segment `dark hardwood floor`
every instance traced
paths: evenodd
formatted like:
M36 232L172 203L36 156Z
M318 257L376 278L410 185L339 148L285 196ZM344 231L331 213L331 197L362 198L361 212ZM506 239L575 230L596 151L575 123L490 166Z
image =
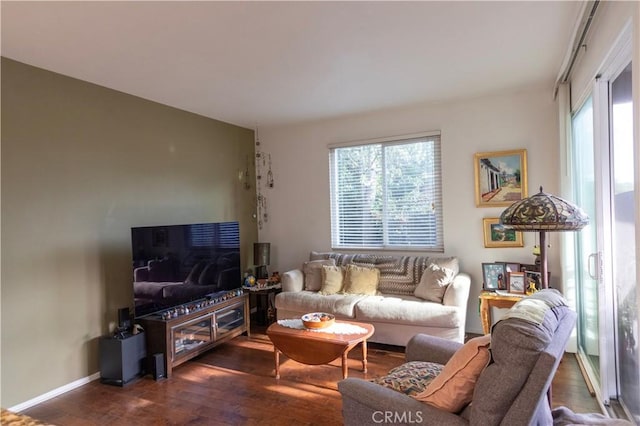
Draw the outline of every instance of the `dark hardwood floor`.
M164 381L155 381L149 376L141 378L122 388L93 382L24 411L23 413L41 421L61 426L74 425L265 425L341 425L341 401L336 384L342 378L339 360L328 365L308 366L281 357L281 380L274 379L272 346L263 330L252 330L251 338L241 336L206 353L174 370L172 378ZM567 353L561 364L553 384L553 406L564 405L576 412L599 412L598 404L589 394L574 356ZM350 364L349 377L370 378L383 375L390 369L403 363L402 348L369 344L368 374L361 373L361 352L358 347L349 354Z

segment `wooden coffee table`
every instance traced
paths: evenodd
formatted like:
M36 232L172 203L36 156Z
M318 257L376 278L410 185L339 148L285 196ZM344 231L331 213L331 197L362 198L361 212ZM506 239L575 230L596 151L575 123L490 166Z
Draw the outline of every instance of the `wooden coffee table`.
M275 369L275 378L280 379L279 364L280 352L284 353L287 357L303 364L314 365L327 364L341 356L343 378L347 378L348 372L348 353L360 343L362 343L363 361L363 372L367 372L367 339L374 334L374 327L369 324L346 321L336 321L336 323L349 323L366 329L365 333L349 334L337 334L301 329L297 329L281 326L277 322L270 325L266 332L274 345Z

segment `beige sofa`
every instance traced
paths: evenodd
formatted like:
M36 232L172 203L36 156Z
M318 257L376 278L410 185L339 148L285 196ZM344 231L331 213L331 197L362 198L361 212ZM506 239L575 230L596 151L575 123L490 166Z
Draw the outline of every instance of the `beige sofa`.
M365 254L319 253L311 252L310 261L333 260L337 266L355 265L365 267L374 267L380 270L380 276L376 294L370 295L341 293L324 295L317 291L305 290L305 274L302 268L286 272L282 276L282 292L277 295L275 301L278 319L298 318L307 312L326 312L334 314L337 319L350 320L372 324L375 328L375 332L370 341L387 344L405 346L413 335L420 333L436 336L459 342L464 342L467 305L471 278L466 274L459 271L457 258L443 258L412 256L396 256ZM426 269L433 268L433 264L451 269L451 281L443 288L442 303L429 301L415 295L415 290L419 286ZM310 264L306 262L304 269Z

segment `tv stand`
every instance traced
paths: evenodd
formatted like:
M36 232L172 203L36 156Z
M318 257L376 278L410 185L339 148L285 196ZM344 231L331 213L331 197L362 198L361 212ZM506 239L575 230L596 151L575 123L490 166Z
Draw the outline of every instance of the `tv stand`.
M197 301L177 308L182 313L175 316L160 312L135 319L144 327L149 357L161 352L164 356L166 377L171 378L172 369L214 347L239 335L245 333L249 334L249 300L248 295L233 291L213 303L198 304L198 309L183 309L195 305Z

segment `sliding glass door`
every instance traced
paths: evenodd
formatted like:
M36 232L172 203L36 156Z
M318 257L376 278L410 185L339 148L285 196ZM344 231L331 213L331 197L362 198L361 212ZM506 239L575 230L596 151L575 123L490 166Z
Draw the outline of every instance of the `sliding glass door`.
M590 96L573 117L572 123L574 172L573 176L575 192L574 196L576 204L582 207L591 219L589 224L580 232L576 234L575 259L578 322L577 323L577 340L579 353L585 367L597 385L600 381L599 334L599 306L597 265L600 259L597 244L597 217L595 193L596 178L594 153L595 149L594 143L593 102Z
M605 405L616 402L640 425L640 355L638 327L637 250L635 242L636 234L636 197L635 166L638 153L633 150L632 64L624 62L610 67L594 85L593 97L588 98L572 117L572 177L575 200L590 216L590 224L576 235L575 257L578 322L578 353L600 401Z
M613 81L610 86L611 148L610 168L611 172L612 248L613 263L612 276L614 295L616 306L617 367L618 398L625 409L640 423L640 359L638 325L638 314L636 273L637 251L635 240L636 230L635 217L636 211L634 174L635 170L633 138L632 71L630 63Z

